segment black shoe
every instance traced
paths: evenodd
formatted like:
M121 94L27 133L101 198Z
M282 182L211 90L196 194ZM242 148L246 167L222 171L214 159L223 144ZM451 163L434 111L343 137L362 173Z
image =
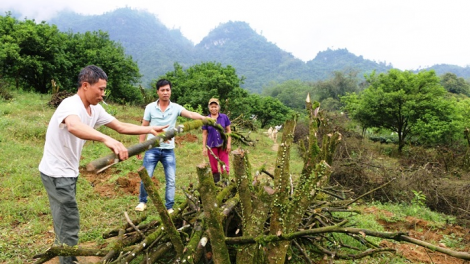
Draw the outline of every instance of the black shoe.
M220 180L220 173L213 173L214 183L218 183Z

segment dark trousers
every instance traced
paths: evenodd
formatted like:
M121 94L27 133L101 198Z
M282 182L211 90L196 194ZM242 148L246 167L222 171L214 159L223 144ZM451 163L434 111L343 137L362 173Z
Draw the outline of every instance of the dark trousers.
M48 194L49 201L52 214L55 237L55 244L61 245L64 244L70 246L74 246L78 244L79 220L79 213L76 198L76 187L77 177L69 178L71 177L64 177L60 178L50 177L42 173L41 174L41 178L44 186ZM68 256L66 257L59 257L61 264L67 264L78 263L76 257L72 256Z

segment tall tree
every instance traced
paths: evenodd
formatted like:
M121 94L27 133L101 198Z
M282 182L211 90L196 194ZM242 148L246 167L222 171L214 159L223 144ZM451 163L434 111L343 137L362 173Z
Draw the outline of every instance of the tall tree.
M207 62L191 66L185 70L179 63L174 63L174 71L168 72L162 77L170 80L173 84L172 93L172 100L183 105L188 104L195 108L200 105L205 107L210 97L215 97L220 100L222 109L226 108L227 100L231 102L248 96L248 92L240 87L244 79L237 76L235 68L229 65L224 67L219 63L211 62ZM230 103L229 107L235 106Z
M450 102L445 100L446 90L439 84L439 80L434 71L422 71L416 74L410 71L402 71L393 69L388 72L377 75L373 73L367 77L367 81L371 84L358 96L354 95L346 96L343 101L347 104L346 108L352 118L360 122L364 128L370 127L385 128L397 133L399 141L398 148L400 153L405 145L406 139L412 135L418 135L422 132L430 132L443 134L446 129L441 130L441 126L449 122L453 113ZM424 124L428 126L428 129L423 129Z
M23 89L37 91L43 93L48 92L51 86L51 79L57 79L60 75L70 64L65 53L63 48L66 41L66 36L58 31L57 26L50 26L44 22L36 24L34 20L17 21L16 19L12 19L8 13L7 16L1 19L2 39L0 48L1 70L5 77L15 80L17 89L21 85Z
M332 77L324 81L318 81L316 85L318 90L319 100L321 101L328 98L331 98L338 101L340 97L348 93L357 92L359 91L359 78L357 77L358 71L351 69L347 71L334 71Z
M244 79L237 76L235 68L229 65L224 68L220 63L208 62L195 65L185 69L179 64L175 63L174 70L161 77L169 80L173 83L172 94L172 100L180 104L184 105L188 104L194 108L202 105L204 110L210 97L217 97L221 103L222 111L225 111L231 118L235 118L243 114L246 119L256 115L262 127L269 125L282 124L285 120L291 110L275 98L262 96L255 94L250 94L240 86Z
M20 54L20 48L16 40L12 35L17 25L17 20L10 15L8 12L6 16L0 16L0 78L10 78L17 70L18 65L14 62L19 60Z
M139 90L132 85L137 83L141 76L136 62L133 61L131 56L125 54L123 47L118 43L109 39L109 35L106 32L98 31L88 32L82 34L69 34L69 43L67 51L69 50L75 64L75 68L71 68L73 72L78 72L79 69L85 65L94 64L101 67L107 74L109 78L107 88L110 92L110 96L112 100L120 103L129 102L141 102L142 98Z
M244 102L246 109L250 109L250 114L256 116L257 120L259 120L261 127L280 125L284 123L289 116L291 116L292 110L280 102L278 99L266 96L262 96L255 94L251 94ZM245 114L249 112L245 110Z
M126 55L121 45L109 39L109 35L104 32L87 32L83 34L64 33L59 31L55 25L50 26L44 22L38 24L33 20L18 21L8 13L5 17L0 17L0 76L15 81L17 88L44 93L50 92L52 87L51 80L54 80L59 87L70 91L76 91L76 77L81 68L87 65L94 64L101 67L108 75L108 89L111 93L111 98L120 103L141 101L141 95L138 89L132 86L141 78L137 65L130 56Z

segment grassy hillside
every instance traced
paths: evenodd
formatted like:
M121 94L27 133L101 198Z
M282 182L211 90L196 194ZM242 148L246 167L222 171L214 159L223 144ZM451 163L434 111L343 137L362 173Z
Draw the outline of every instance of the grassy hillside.
M0 159L0 263L28 263L34 255L42 252L52 245L54 236L47 194L44 189L37 169L42 156L44 140L48 122L55 109L46 106L51 96L28 93L14 93L14 100L0 102L0 145L3 155ZM80 243L91 241L100 242L101 234L113 227L119 227L125 220L123 212L127 211L132 219L139 217L143 213L135 213L134 208L138 202L136 171L143 162L134 157L119 164L102 174L91 175L83 171L78 180L77 197L81 219ZM176 204L180 203L184 197L181 189L197 181L196 165L203 162L201 132L193 131L179 139L180 143L176 149L177 163L177 193ZM257 147L250 150L254 167L258 167L268 159L268 168L273 171L272 164L275 160L265 158L276 154L267 138L262 133L250 136L254 139L259 138ZM139 124L143 113L141 108L115 105L108 108L120 121ZM92 160L111 153L103 143L87 142L82 154L81 169ZM127 146L139 143L137 136L121 135L103 126L100 131L115 137ZM164 182L163 171L160 164L156 169L157 180ZM121 179L129 179L131 186L124 186L126 181ZM150 204L149 213L154 208Z
M32 257L36 254L44 252L53 242L54 236L47 194L43 188L37 167L42 156L44 140L48 122L54 110L46 105L51 95L44 95L16 92L12 101L0 101L0 149L3 154L0 159L0 263L33 263ZM152 204L145 213L135 213L134 208L138 201L137 192L138 177L135 172L141 165L141 161L134 157L117 165L103 173L97 175L86 173L82 168L89 162L111 152L102 143L87 142L82 154L81 167L82 172L78 181L77 197L81 218L80 244L102 244L107 242L100 237L103 233L121 225L126 221L122 213L127 212L132 219L145 215L149 215L149 220L157 217ZM381 230L410 229L427 241L433 243L444 243L454 249L462 249L470 239L464 236L469 233L463 229L452 229L446 224L454 221L452 217L434 213L417 202L404 209L401 205L383 205L379 203L355 205L364 214L350 219L359 226ZM178 138L176 151L177 161L177 191L176 204L181 203L184 198L182 190L191 183L197 183L196 166L204 160L201 154L201 136L199 131L192 131ZM260 131L249 136L258 142L255 147L248 148L253 168L257 168L266 162L268 171L273 171L276 153L275 144ZM400 250L403 244L396 243L395 246L404 257L383 254L374 259L368 258L360 263L409 263L406 257L414 263L429 263L412 256L412 252L418 251L414 245ZM139 124L144 109L136 107L110 105L107 110L122 121ZM120 135L104 126L101 131L112 136L121 141L127 146L138 143L137 136ZM290 168L294 177L300 173L302 163L297 152L297 148L293 148ZM164 186L164 177L160 164L155 173L159 185ZM456 261L450 257L441 259ZM423 237L434 233L434 237ZM437 263L456 263L454 262L433 262ZM428 258L423 250L423 257ZM341 263L358 263L349 261ZM450 230L456 234L451 236Z

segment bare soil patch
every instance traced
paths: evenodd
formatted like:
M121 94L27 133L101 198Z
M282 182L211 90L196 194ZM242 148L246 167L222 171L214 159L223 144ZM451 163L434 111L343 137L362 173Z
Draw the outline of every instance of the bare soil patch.
M116 170L114 168L110 168L98 174L87 172L83 167L80 171L80 175L86 178L88 182L90 182L94 189L94 191L102 196L110 198L119 195L126 194L137 195L139 194L140 184L141 180L139 176L136 172L132 172L128 173L125 177L118 178L114 183L110 181L111 177L116 174ZM176 147L181 147L186 142L195 142L198 140L197 136L188 133L180 136L175 136L175 141ZM160 183L156 177L151 177L152 181L159 187Z
M386 231L393 232L399 231L408 232L408 236L442 247L446 247L448 246L441 242L445 235L449 235L454 234L456 238L461 238L462 240L460 244L465 245L465 248L457 249L452 250L468 252L470 251L470 229L464 228L460 226L450 224L440 229L437 229L428 222L424 220L413 217L406 217L405 221L389 222L382 220L377 221L384 227ZM459 263L466 263L462 260L442 253L432 251L419 246L407 243L400 243L387 240L383 240L380 245L396 249L397 253L414 263L454 264ZM384 211L374 207L370 207L363 211L366 213L377 215L379 212L389 216L393 216L393 213Z

